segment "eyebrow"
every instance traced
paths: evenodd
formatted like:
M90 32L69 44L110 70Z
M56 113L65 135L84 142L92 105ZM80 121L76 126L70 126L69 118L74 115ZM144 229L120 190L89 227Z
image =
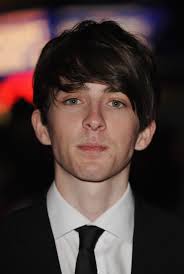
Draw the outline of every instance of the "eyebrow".
M66 91L66 93L71 93L84 92L90 90L90 87L89 87L84 84L84 86L68 91ZM119 93L126 94L125 92L119 91L112 87L108 86L104 88L104 92L107 93L115 93L113 92ZM65 93L65 91L63 92Z
M111 87L108 87L103 90L106 92L120 92L123 93L121 91L117 91L117 90Z

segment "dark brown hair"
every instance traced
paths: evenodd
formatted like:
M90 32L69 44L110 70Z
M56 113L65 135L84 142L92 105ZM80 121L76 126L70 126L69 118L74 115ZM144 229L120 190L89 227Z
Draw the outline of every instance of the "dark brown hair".
M104 83L114 91L120 91L126 94L129 98L132 104L133 109L137 113L140 123L140 130L144 129L156 116L156 109L158 93L157 82L153 57L151 51L133 35L123 29L115 21L106 21L98 22L86 20L81 22L69 30L64 31L61 35L49 41L42 50L35 69L33 86L34 90L33 100L36 108L40 109L43 123L47 124L47 114L50 104L55 99L55 95L59 92L65 91L69 92L82 87L88 82Z

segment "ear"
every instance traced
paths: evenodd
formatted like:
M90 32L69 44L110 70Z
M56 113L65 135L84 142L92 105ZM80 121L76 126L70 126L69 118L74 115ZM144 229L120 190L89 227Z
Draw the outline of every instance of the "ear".
M33 128L34 128L35 133L38 139L41 143L45 145L49 145L51 144L50 139L50 138L47 126L46 126L42 123L41 114L39 110L37 109L33 111L31 119Z
M145 150L143 149L147 148L151 141L155 132L156 128L156 124L154 120L144 129L144 130L139 133L135 146L135 150Z

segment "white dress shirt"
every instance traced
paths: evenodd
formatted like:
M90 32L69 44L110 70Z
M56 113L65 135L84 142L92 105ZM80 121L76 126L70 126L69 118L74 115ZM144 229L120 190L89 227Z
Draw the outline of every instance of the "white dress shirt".
M47 208L52 230L54 237L58 256L62 274L75 274L75 266L78 253L79 241L78 232L75 231L76 228L85 225L95 225L105 230L104 232L98 241L95 248L95 252L98 274L131 274L132 254L132 245L134 225L134 201L132 192L129 185L123 196L110 208L93 222L92 222L74 208L61 196L56 187L55 183L53 183L50 188L47 195Z

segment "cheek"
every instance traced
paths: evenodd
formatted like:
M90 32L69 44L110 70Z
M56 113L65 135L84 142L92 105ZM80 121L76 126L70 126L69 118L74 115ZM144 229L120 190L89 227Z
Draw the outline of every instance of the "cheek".
M118 119L110 122L108 129L109 135L114 144L116 145L118 149L126 148L126 145L128 150L129 146L135 145L138 135L138 130L139 130L137 122L133 120L133 121L130 119Z
M79 137L79 126L77 125L77 121L73 121L75 122L73 124L72 121L64 119L62 122L57 122L59 123L54 124L50 130L50 135L51 143L53 147L53 150L55 150L55 153L59 153L56 151L60 151L60 153L63 151L70 150L75 144Z
M73 113L69 113L64 111L60 111L53 114L50 118L50 127L51 135L56 136L63 136L63 137L70 134L70 132L74 132L76 127L79 125L81 119L79 113L74 115Z

